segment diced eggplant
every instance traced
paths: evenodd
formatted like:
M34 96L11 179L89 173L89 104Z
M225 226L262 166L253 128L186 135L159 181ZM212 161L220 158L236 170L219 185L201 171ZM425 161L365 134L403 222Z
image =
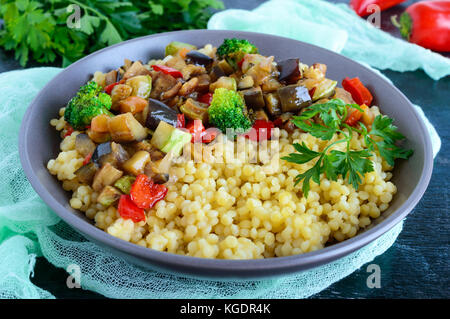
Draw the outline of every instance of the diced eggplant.
M178 93L178 95L182 96L186 96L194 92L198 84L198 79L197 77L193 77L188 81L184 83Z
M101 169L95 174L92 185L93 189L98 192L102 190L105 186L108 186L113 184L123 175L122 171L117 169L109 163L105 163Z
M123 76L124 79L128 79L136 76L143 75L149 75L151 74L149 70L144 67L140 61L135 61L126 71Z
M108 123L109 131L111 135L112 140L119 143L138 141L145 139L147 136L147 130L135 119L133 115L129 112L112 117Z
M183 85L181 81L177 81L177 82L172 88L167 91L163 92L161 95L161 100L166 100L170 99L178 94Z
M264 97L266 109L269 114L273 117L281 114L281 104L278 97L276 93L267 93L269 94L264 94Z
M113 70L105 74L105 84L106 86L117 82L117 78L118 74L117 70Z
M260 87L256 87L245 90L242 91L245 101L246 106L250 108L256 109L260 109L264 107L266 105L265 104L262 91Z
M206 69L202 66L200 65L188 64L183 68L182 67L181 72L185 81L187 81L191 78L195 76L200 76L198 75L206 74Z
M91 158L91 161L99 166L103 166L104 164L109 163L114 166L119 166L129 159L129 155L127 151L120 144L113 142L107 142L98 145L93 154Z
M158 184L163 184L169 181L169 177L170 177L168 173L161 173L155 165L154 163L150 162L146 165L144 172L148 177Z
M320 63L314 63L313 65L313 69L314 68L320 71L325 77L327 69L327 65Z
M111 92L112 107L111 108L112 110L117 111L119 110L119 106L118 103L119 101L128 97L132 94L133 90L132 87L129 86L125 84L119 84L115 86L114 87Z
M165 49L165 56L171 55L173 56L177 54L181 49L185 48L191 50L195 50L196 48L196 46L189 44L177 41L173 41L168 44Z
M277 63L277 67L280 73L278 79L280 81L290 84L297 82L301 77L301 72L299 68L299 59L297 58L295 59L289 59L281 61Z
M238 89L242 90L244 89L248 89L254 86L254 81L252 77L248 75L243 77L238 81Z
M95 151L96 146L95 143L91 140L87 134L81 133L76 136L75 141L75 148L79 154L80 154L84 157L85 157Z
M217 65L220 67L227 76L235 72L232 66L225 60L220 60Z
M101 204L102 206L107 207L111 206L113 204L120 198L121 194L119 190L112 186L105 186L97 198L97 202Z
M233 90L235 91L237 90L237 86L235 78L223 76L213 83L210 84L210 89L209 87L210 92L214 92L216 88L225 88L229 90Z
M152 89L150 95L151 98L156 99L160 99L162 94L170 89L177 84L177 79L171 75L160 72L158 72L156 78L153 79Z
M92 162L88 163L89 164L84 165L74 172L78 181L84 184L90 185L92 182L95 175L98 170L98 166Z
M165 122L175 127L177 123L177 112L162 102L154 99L149 98L149 112L146 121L146 126L152 130L156 129L161 121Z
M180 111L189 119L194 120L201 120L205 123L208 119L208 107L207 105L194 100L192 98L188 98L184 104L180 107Z
M261 87L263 92L265 93L269 93L274 92L281 87L283 86L281 84L276 78L272 77L268 77L262 82Z
M209 86L211 82L210 80L210 76L207 74L203 74L198 76L198 80L197 91L203 93L209 91Z
M226 74L222 69L222 68L217 65L215 65L212 69L210 73L210 76L211 82L215 82L216 81L221 77L226 76Z
M281 108L282 112L291 112L295 113L299 111L303 108L311 104L311 98L306 87L299 85L288 85L277 90L278 95L281 103Z
M150 95L152 87L152 79L150 75L139 75L128 79L125 83L127 85L131 87L132 91L131 95L133 96L137 96L142 98L147 99Z
M145 151L138 151L128 160L123 164L123 169L128 173L136 176L143 173L144 169L148 162L150 162L151 158L150 157L150 153L149 153Z
M129 194L131 189L131 187L135 180L136 179L135 176L127 175L125 176L123 176L114 183L114 186L119 189L122 193L127 194Z
M100 132L93 131L93 130L89 128L86 131L87 134L92 141L96 143L103 143L107 142L111 140L111 136L109 132L100 133Z
M189 51L186 55L186 62L194 64L201 65L207 68L213 63L213 59L207 55L204 54L198 51L192 50L193 51Z
M254 112L254 120L262 120L269 121L269 118L267 114L264 110L256 110L258 111Z

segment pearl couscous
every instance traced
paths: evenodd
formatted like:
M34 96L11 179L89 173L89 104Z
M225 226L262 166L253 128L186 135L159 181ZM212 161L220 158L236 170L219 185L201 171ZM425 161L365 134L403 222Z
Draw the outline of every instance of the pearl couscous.
M314 168L317 160L289 161L285 158L297 151L300 144L312 154L355 152L366 150L370 142L361 130L353 129L350 120L354 113L350 114L342 128L325 138L301 130L283 116L302 113L306 105L291 105L278 119L272 86L279 86L278 90L295 86L296 90L313 85L309 92L309 106L335 98L355 103L350 94L339 88L319 100L313 98L316 84L325 79L326 65L309 67L297 61L293 66L300 70L300 79L292 80L293 73L283 80L282 71L273 60L254 53L245 55L239 70L215 80L213 69L226 63L214 47L208 45L181 59L173 47L164 60L153 60L146 64L128 61L123 67L107 74L96 72L92 82L101 101L110 97L111 109L90 119L88 129L76 122L79 118L74 117L76 97L49 122L61 135L60 153L48 162L47 169L61 181L64 189L71 192L70 206L85 213L97 227L113 236L150 249L195 257L229 259L254 259L286 256L310 252L355 236L388 208L398 189L391 180L393 166L376 150L360 159L369 168L355 176L360 179L357 190L344 172L334 178L323 169L317 176L319 183L312 176L307 191L297 177ZM242 134L231 138L217 131L209 134L203 132L199 143L189 143L198 137L196 131L189 128L190 123L174 124L152 116L152 108L168 107L156 103L167 103L172 110L180 109L181 113L166 109L167 117L175 116L175 120L194 120L186 109L192 103L199 108L204 107L206 92L198 86L203 81L209 83L211 109L217 105L219 91L225 87L230 100L240 101L239 95L232 95L251 87L263 100L244 99L246 104L265 103L265 108L251 111L240 124L278 121L282 125L268 126L269 131L252 138ZM368 128L380 111L378 107L361 105L365 112L358 125ZM177 137L161 144L161 126L169 135L176 131ZM265 67L271 71L270 80L259 78ZM185 142L175 151L175 146L181 139ZM209 124L216 119L209 113ZM262 112L267 114L265 119L258 118ZM348 136L347 144L338 142ZM185 125L189 132L178 130ZM262 69L252 70L255 63ZM119 74L123 81L116 83Z

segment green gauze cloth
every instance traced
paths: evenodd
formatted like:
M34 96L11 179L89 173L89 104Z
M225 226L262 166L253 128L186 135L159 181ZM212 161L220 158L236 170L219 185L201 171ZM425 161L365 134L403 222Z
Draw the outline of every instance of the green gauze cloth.
M233 9L227 10L214 14L208 22L208 29L225 30L235 30L259 32L283 36L314 44L342 54L350 58L367 64L378 69L389 69L402 72L423 69L432 79L437 80L450 74L450 59L444 57L429 50L396 38L385 32L376 28L366 21L358 16L345 4L334 4L320 0L273 0L264 3L253 11Z
M299 298L311 296L350 274L389 248L396 239L402 228L402 222L378 239L359 250L339 260L317 268L297 274L269 280L225 282L195 279L145 270L130 264L119 257L112 255L97 245L86 240L52 212L34 191L28 182L20 165L18 150L18 136L21 120L28 105L41 88L62 69L56 68L37 68L0 74L0 95L2 99L0 106L0 191L0 298L53 298L52 294L36 286L30 281L36 257L43 256L51 263L57 267L65 269L73 263L81 267L81 285L83 289L91 290L109 297L121 298ZM55 107L55 117L59 111Z

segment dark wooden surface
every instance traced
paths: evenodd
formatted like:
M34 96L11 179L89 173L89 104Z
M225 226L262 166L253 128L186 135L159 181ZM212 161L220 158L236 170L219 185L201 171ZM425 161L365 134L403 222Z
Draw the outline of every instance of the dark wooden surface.
M450 153L450 112L450 77L435 82L421 71L400 73L392 71L383 71L406 96L414 103L422 106L425 113L436 128L442 140L442 148L435 161L433 175L429 186L424 196L413 212L409 215L404 224L404 228L398 239L391 248L372 262L380 266L381 272L381 288L368 289L366 282L368 275L367 264L349 276L313 297L314 298L450 298L450 269L449 265L450 223L449 211L450 205L449 187ZM49 291L59 298L104 298L100 295L89 291L67 288L66 283L67 273L63 270L54 267L42 258L38 258L32 282ZM389 22L390 15L400 13L410 4L417 1L408 1L401 5L382 13L382 28L396 36L398 32ZM6 54L0 50L0 72L21 68L10 54ZM232 8L252 9L264 1L252 0L225 0L226 6ZM331 2L349 2L344 0Z

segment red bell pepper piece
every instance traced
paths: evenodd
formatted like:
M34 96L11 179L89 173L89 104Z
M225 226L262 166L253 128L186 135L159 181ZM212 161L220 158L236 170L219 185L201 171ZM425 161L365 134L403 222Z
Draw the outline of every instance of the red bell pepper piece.
M187 124L186 129L188 129L192 136L192 138L191 142L193 143L202 141L202 137L205 130L205 128L203 125L201 120L194 120Z
M358 105L367 104L365 105L370 106L373 99L373 97L370 92L362 83L359 79L358 77L351 79L347 77L342 81L342 85L344 89L350 93L351 93L352 97Z
M407 0L351 0L350 2L350 6L359 16L363 17L371 14L375 12L374 11L371 6L376 5L377 5L380 11L382 11L403 2Z
M93 153L89 153L91 154L88 154L85 158L83 162L83 166L88 164L90 161Z
M275 126L273 122L264 120L256 120L253 125L252 128L249 132L245 134L245 137L250 139L254 141L258 141L270 139L272 134L272 130Z
M122 84L126 81L123 79L115 83L109 85L104 88L105 93L109 94L110 96L111 94L111 93L114 87L119 84Z
M219 131L217 128L211 127L209 128L203 132L202 138L202 142L205 143L209 143L214 140L219 133Z
M176 127L179 128L184 128L185 126L185 118L184 114L177 114L177 122Z
M203 94L198 97L198 101L202 103L207 104L209 106L211 103L213 97L213 93L207 93Z
M176 78L183 77L182 73L178 70L173 68L162 65L152 65L151 67L156 71L160 71L164 73L172 76Z
M363 114L362 112L357 109L354 109L349 115L345 121L345 123L349 125L350 126L355 126L356 124L361 118Z
M240 69L242 69L242 65L245 59L246 58L242 58L237 64Z
M142 174L137 176L135 181L131 187L130 194L131 199L137 207L144 209L148 209L153 207L157 202L165 197L168 191L167 187L161 184L157 184L152 181L147 175Z
M118 211L119 215L124 219L130 219L134 222L138 222L147 220L146 219L146 217L144 209L137 207L133 201L131 199L130 195L121 195L120 200L119 198Z
M400 30L401 35L410 42L432 50L443 52L450 52L450 1L446 0L435 0L433 1L421 1L413 4L407 8L405 12L401 15L399 23L394 20L395 24Z
M70 125L67 129L66 133L65 133L64 137L70 136L74 131L74 130Z

